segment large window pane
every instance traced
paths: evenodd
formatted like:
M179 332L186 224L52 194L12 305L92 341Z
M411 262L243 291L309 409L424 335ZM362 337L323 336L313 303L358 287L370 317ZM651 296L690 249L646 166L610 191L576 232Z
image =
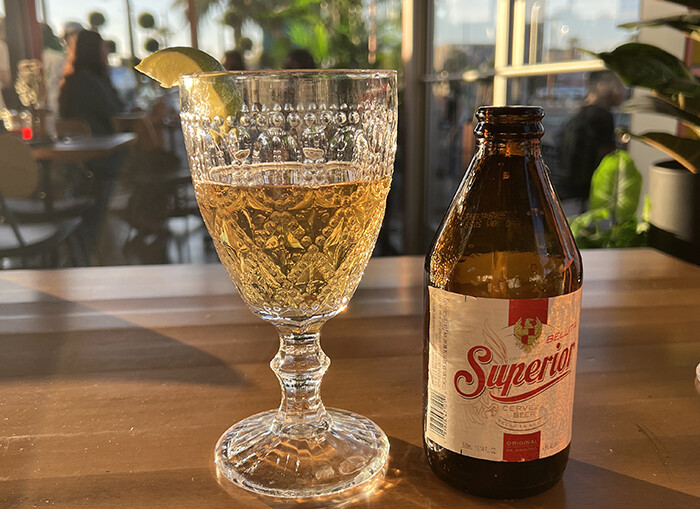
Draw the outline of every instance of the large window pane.
M616 26L639 18L639 0L525 0L523 9L521 2L513 2L513 23L523 22L522 13L518 13L519 8L524 10L525 40L523 63L547 63L574 60L584 60L594 58L578 50L581 48L597 52L611 49L633 37L634 33Z
M436 0L435 5L434 17L433 70L437 73L456 73L468 70L493 68L494 52L496 37L496 12L497 0Z
M120 159L110 173L109 192L99 201L106 211L97 236L89 241L90 263L103 265L135 263L210 262L216 259L209 237L202 226L194 200L179 122L177 89L166 90L133 70L132 55L140 60L160 48L191 45L191 33L187 13L187 0L100 0L76 2L72 0L45 0L45 19L60 38L69 24L97 30L113 49L109 57L110 77L124 107L110 123L116 129L136 133L136 141ZM228 50L235 50L242 56L245 69L279 68L288 66L287 57L293 48L309 50L317 68L356 68L379 67L401 70L401 0L340 0L329 2L294 0L283 2L218 0L198 2L198 40L200 48L222 61ZM82 173L79 165L67 165L55 173L54 196L77 195L91 197L96 171ZM401 172L397 171L398 190L391 193L386 215L387 223L377 244L377 252L383 254L396 252L401 228ZM65 127L70 124L61 118L61 138L71 138ZM296 59L299 66L308 67L308 60ZM56 59L67 51L55 47ZM52 90L58 93L58 79ZM102 16L90 16L97 11Z
M425 183L426 223L433 231L437 228L474 152L473 121L476 108L492 103L493 86L491 78L472 82L466 82L457 80L437 82L430 86L428 111L427 177Z
M427 165L425 188L425 224L432 229L436 229L463 175L465 169L473 154L473 117L476 107L493 102L492 78L495 52L497 0L437 0L435 4L434 16L432 64L429 68L434 72L430 79L428 87L427 132L428 137L426 145ZM475 81L464 81L465 73L469 79Z

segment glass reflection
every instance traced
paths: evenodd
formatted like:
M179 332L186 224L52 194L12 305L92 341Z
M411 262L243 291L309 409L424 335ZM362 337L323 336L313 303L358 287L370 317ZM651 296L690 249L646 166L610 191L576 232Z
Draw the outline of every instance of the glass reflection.
M605 155L621 145L615 130L629 127L629 114L623 113L619 106L630 93L613 73L606 71L598 71L527 77L510 80L508 86L508 103L516 104L539 105L545 107L546 115L543 121L545 132L542 142L543 157L550 170L555 188L564 206L567 216L576 215L586 210L591 175Z

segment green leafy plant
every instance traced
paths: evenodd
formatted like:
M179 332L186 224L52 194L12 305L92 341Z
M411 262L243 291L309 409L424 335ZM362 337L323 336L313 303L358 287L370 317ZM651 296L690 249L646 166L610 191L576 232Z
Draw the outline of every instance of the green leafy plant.
M281 68L288 52L294 48L303 48L311 52L317 65L323 68L401 68L401 0L376 0L376 28L377 51L374 62L369 60L368 44L370 35L367 13L368 1L362 0L195 0L197 15L202 16L224 9L220 21L233 29L235 49L246 51L243 34L247 30L244 26L250 23L257 25L263 32L261 67ZM174 4L186 8L190 3L186 0L174 0Z
M628 153L623 150L618 150L604 157L592 177L589 202L591 208L574 219L570 225L579 248L608 248L637 247L646 245L646 232L649 224L644 220L639 222L635 213L639 204L642 186L642 177ZM646 203L644 209L649 209Z
M700 168L700 82L683 62L673 55L653 45L632 42L621 45L611 52L592 53L599 58L628 85L645 88L651 91L652 96L636 98L629 101L623 106L626 111L633 111L658 114L674 118L687 127L685 134L681 136L663 132L627 133L632 137L664 152L690 171L697 174ZM628 23L620 26L627 28L636 28L646 26L667 26L680 31L696 40L700 40L700 15L696 11L686 14L639 22ZM670 0L671 2L691 8L698 8L699 4L698 0Z

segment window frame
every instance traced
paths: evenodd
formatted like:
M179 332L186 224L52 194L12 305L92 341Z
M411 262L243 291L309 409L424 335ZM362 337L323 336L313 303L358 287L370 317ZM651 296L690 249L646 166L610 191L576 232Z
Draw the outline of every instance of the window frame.
M508 64L508 50L510 39L511 0L498 0L494 85L494 105L506 105L507 96L508 80L514 78L572 73L577 72L590 72L604 70L605 68L603 61L599 59L585 60L575 60L559 62L528 64L524 64L525 48L524 44L526 20L525 11L527 0L512 0L513 10L512 16L513 22L513 43L511 48L510 57L511 64Z

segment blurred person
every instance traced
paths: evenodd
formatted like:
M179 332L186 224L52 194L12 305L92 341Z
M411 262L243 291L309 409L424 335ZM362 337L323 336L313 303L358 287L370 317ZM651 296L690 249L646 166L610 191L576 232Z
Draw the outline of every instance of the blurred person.
M226 51L222 64L225 69L229 71L241 71L246 69L244 60L242 55L239 51L235 50Z
M587 209L592 175L600 163L603 157L616 149L615 122L611 109L620 105L625 97L625 87L615 73L608 71L591 72L587 80L587 95L581 108L565 123L558 140L559 164L552 168L552 181L567 216L579 214Z
M58 104L60 85L64 69L66 57L60 42L49 25L41 23L41 31L43 46L42 57L47 106L50 112L47 118L48 125L47 126L49 133L55 133L55 120L58 114Z
M67 49L73 41L79 32L85 28L78 22L74 21L69 21L63 24L62 31L62 38L65 45Z
M110 134L114 132L112 118L124 108L111 82L107 62L107 49L101 36L97 32L82 30L77 36L69 51L60 88L59 101L59 109L61 117L68 118L82 118L90 125L93 134Z
M59 101L59 109L61 117L83 119L89 124L93 134L114 134L113 117L122 110L122 104L111 82L107 62L108 49L102 38L97 32L82 29L70 46L60 90ZM96 200L96 204L85 219L83 229L85 245L89 256L95 252L106 216L110 199L119 174L123 158L122 154L118 153L106 158L86 162L93 176L92 194Z
M121 58L117 55L117 43L113 40L105 40L107 48L110 76L111 81L114 87L123 103L126 110L131 110L134 106L134 101L139 83L134 72L134 67L138 62L134 63L131 57Z
M131 58L120 58L118 65L110 67L110 78L116 91L123 102L126 109L133 109L137 90L139 83L133 71L133 65L130 64Z
M284 69L316 69L316 65L312 55L308 50L298 48L290 51L285 58Z
M6 38L4 18L0 18L0 111L6 107L3 95L4 89L10 89L12 83L10 62L8 46L5 41ZM4 127L1 121L0 124L0 132L4 132Z
M80 23L71 21L64 23L62 29L62 33L60 40L66 54L71 55L75 50L75 45L78 33L84 29ZM64 66L63 75L72 72L72 65L66 58L64 61Z

